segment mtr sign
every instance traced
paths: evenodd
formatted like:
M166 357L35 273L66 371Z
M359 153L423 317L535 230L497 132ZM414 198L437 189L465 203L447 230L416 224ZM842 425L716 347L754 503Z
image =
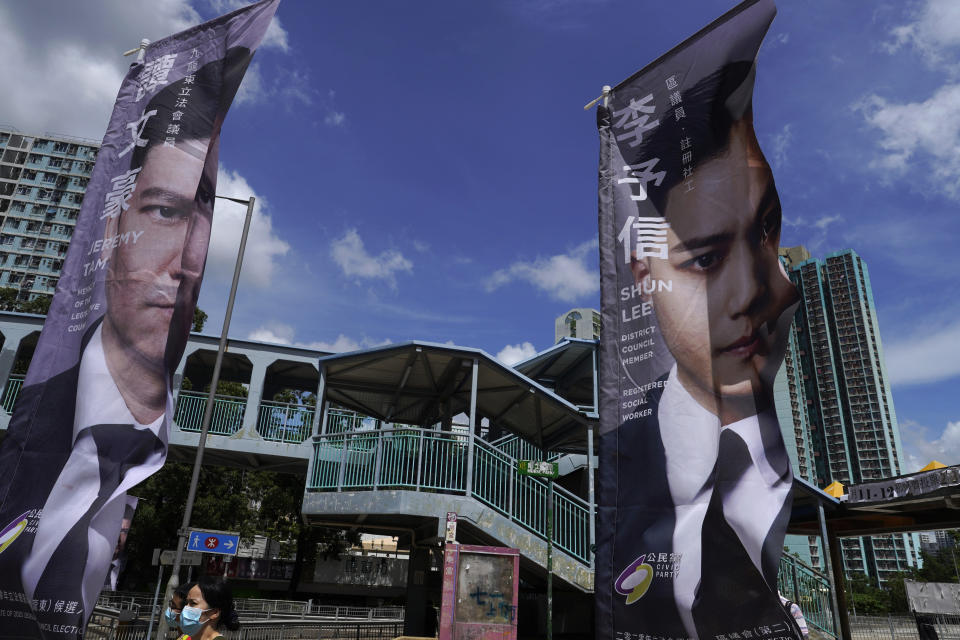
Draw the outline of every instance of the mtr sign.
M208 553L236 556L239 544L239 534L207 531L201 530L191 530L189 536L187 550Z

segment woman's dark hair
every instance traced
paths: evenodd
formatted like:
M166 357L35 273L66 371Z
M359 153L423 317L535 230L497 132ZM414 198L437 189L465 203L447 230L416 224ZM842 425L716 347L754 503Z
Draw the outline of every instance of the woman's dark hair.
M225 628L232 631L240 629L240 622L234 606L231 587L222 578L203 576L197 583L204 599L209 607L219 609L220 614L214 626L218 629Z
M173 596L179 598L184 602L187 598L189 592L196 583L194 582L187 582L176 587L173 593Z

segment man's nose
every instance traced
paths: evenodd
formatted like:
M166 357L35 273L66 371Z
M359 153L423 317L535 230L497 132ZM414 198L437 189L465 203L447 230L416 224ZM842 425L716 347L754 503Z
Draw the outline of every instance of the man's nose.
M728 310L730 317L749 316L756 314L763 306L768 297L770 288L768 259L760 252L755 253L745 246L735 250L730 257L730 284L727 298Z
M171 271L175 278L184 279L199 278L202 273L209 241L209 232L206 223L198 216L194 216L187 228L181 242L171 263Z

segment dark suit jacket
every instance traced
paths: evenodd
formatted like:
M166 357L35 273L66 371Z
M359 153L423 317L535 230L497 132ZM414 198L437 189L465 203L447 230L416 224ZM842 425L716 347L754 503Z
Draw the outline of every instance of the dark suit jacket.
M23 387L6 437L0 445L0 486L6 494L0 511L0 526L4 526L21 514L43 508L73 449L73 430L80 363L42 383ZM89 617L89 611L84 611L80 584L86 562L86 544L87 522L77 522L51 557L34 594L36 601L49 601L49 611L44 611L40 602L38 615L45 623L71 625L81 623ZM140 432L136 448L129 447L130 438L110 436L129 430L127 425L90 425L100 458L101 494L92 509L99 509L108 498L119 477L139 458L162 443L150 434ZM22 594L21 569L32 548L35 531L25 531L0 556L0 589ZM29 618L5 617L0 624L0 638L42 637L36 623ZM29 603L4 601L0 607L30 614ZM73 612L54 610L56 601L80 603ZM82 338L82 355L99 324L96 320ZM72 637L56 634L50 637Z
M663 388L659 387L648 392L646 407L651 409L649 416L627 421L618 429L601 435L601 460L599 466L600 495L597 530L596 593L598 612L597 639L613 640L616 630L675 638L688 636L677 607L670 573L676 515L667 479L665 450L660 434L658 414ZM753 563L734 532L722 517L719 492L715 491L702 532L701 580L693 608L694 621L700 638L712 640L716 635L749 630L756 635L760 626L783 628L779 635L800 638L791 619L781 607L775 588L771 589ZM614 585L624 570L642 555L654 569L655 575L645 595L628 606L626 596L616 591ZM691 560L680 557L680 571ZM660 554L666 554L667 563L659 562ZM658 561L649 561L654 554Z

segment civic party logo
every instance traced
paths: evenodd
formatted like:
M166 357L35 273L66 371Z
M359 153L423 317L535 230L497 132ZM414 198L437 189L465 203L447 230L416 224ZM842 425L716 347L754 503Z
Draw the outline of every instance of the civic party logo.
M31 511L27 511L16 518L0 531L0 554L7 549L19 536L28 526Z
M646 558L646 554L639 557L624 569L614 584L616 592L625 596L627 605L633 604L645 594L649 588L654 576L654 568L649 564L644 562Z

